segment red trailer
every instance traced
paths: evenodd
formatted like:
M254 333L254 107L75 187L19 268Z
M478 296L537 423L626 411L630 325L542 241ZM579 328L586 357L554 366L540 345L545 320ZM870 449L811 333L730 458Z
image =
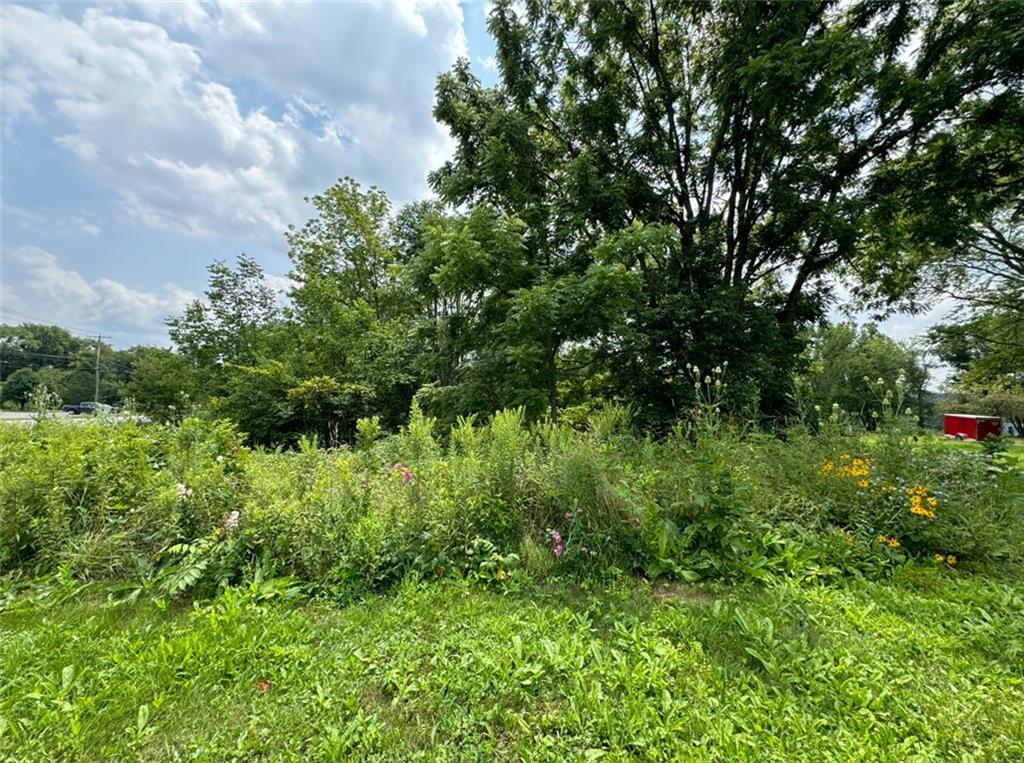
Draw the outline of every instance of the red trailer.
M945 414L944 419L944 432L946 436L959 439L976 440L980 441L989 436L997 436L1001 434L1002 428L1002 421L1000 417L959 414Z

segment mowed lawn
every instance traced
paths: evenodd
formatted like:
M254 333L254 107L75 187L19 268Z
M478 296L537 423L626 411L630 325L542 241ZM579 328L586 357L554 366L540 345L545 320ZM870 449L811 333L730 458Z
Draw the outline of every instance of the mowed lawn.
M988 576L931 565L898 568L890 581L807 585L789 581L749 588L650 585L625 576L600 587L555 581L541 585L516 581L501 590L463 581L407 582L389 592L347 605L295 597L284 582L262 582L199 604L167 603L144 593L132 603L119 603L103 587L58 579L3 593L0 621L0 758L8 760L523 760L1020 761L1024 756L1024 588L1017 570L993 570Z

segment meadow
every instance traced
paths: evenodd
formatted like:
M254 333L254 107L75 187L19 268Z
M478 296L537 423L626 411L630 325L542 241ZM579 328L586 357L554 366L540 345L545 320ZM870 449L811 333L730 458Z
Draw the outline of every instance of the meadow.
M416 409L401 433L385 435L373 419L361 420L354 446L328 450L307 439L296 450L252 450L229 423L190 419L177 426L102 421L70 427L55 419L0 431L0 760L1019 760L1024 753L1024 478L1014 450L948 442L895 417L868 437L838 419L812 422L769 435L719 419L712 408L663 438L646 437L632 430L628 410L609 407L582 425L527 423L516 410L442 429Z

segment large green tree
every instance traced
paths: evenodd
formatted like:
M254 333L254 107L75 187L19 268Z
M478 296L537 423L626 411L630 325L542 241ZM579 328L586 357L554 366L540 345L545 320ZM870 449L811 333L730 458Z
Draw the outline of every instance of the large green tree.
M605 366L652 416L673 417L690 394L684 363L714 353L779 404L784 392L772 380L786 377L800 349L796 328L822 312L832 281L837 275L884 270L877 262L904 255L904 249L867 244L914 177L905 165L976 115L980 105L1010 90L1007 79L1019 60L1023 5L1012 3L811 2L799 3L531 0L524 3L498 0L490 17L501 80L495 88L483 88L464 61L438 80L435 114L457 141L454 157L430 177L442 199L460 205L488 204L525 223L523 260L538 264L526 289L552 278L579 277L595 262L598 245L615 246L619 261L640 278L641 295L618 325L592 339ZM904 295L897 279L876 279L886 299Z

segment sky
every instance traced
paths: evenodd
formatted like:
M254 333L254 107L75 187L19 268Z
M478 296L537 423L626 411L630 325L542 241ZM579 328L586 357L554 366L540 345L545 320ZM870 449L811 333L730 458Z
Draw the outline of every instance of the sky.
M485 85L495 83L494 46L487 33L485 2L264 2L247 4L181 0L174 2L49 3L0 5L0 149L0 323L53 322L83 333L103 333L115 346L168 343L164 320L203 292L207 264L245 252L260 261L273 284L284 288L288 269L284 231L313 215L304 200L346 175L386 191L396 206L430 195L425 177L451 154L452 140L432 116L435 78L465 56ZM946 311L942 305L925 315L892 317L881 328L898 339L910 339Z

